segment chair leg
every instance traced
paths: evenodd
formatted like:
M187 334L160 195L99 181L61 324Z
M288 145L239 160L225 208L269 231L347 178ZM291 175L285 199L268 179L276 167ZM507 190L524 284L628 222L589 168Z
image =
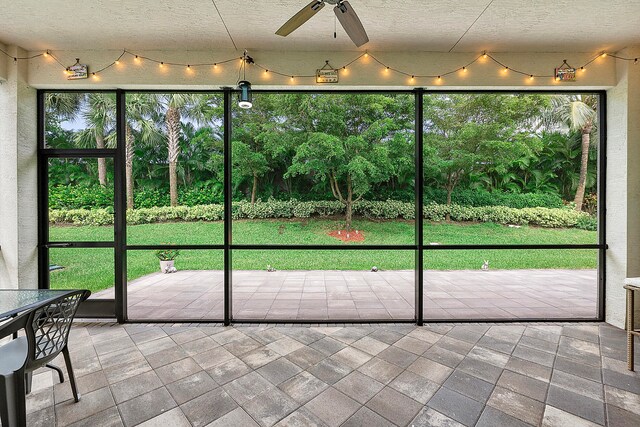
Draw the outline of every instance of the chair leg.
M19 371L9 374L0 376L0 395L2 395L2 399L0 399L0 420L3 426L26 426L26 405L24 371Z
M76 384L75 377L72 366L69 351L66 345L62 350L62 351L67 369L69 380L72 390L75 402L79 402L81 397L78 392Z
M26 383L22 380L25 376L25 371L21 369L15 372L14 386L15 388L15 402L17 426L26 427Z
M51 364L45 364L46 367L56 371L58 374L60 383L64 383L64 377L62 369L55 365Z
M31 371L25 373L25 390L27 395L31 393L32 386L32 382L33 372Z
M13 384L13 381L15 374L8 374L6 375L0 375L0 396L2 397L0 400L0 421L3 426L7 425L8 426L17 424L15 413L15 406L14 402L15 398L15 392Z

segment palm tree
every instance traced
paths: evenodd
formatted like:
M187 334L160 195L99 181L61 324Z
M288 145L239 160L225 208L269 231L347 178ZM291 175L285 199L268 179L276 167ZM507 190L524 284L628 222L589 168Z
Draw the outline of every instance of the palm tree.
M71 92L55 92L45 94L45 116L46 124L45 129L50 130L55 128L59 128L61 122L68 121L73 121L77 116L83 96L83 94ZM63 147L56 143L54 148L72 148L71 141L64 141L68 143ZM48 131L45 139L45 148L48 142L49 133Z
M558 122L567 126L573 131L579 131L581 135L581 160L580 173L574 201L576 210L581 212L584 196L588 172L588 166L590 142L590 136L595 127L597 116L596 112L598 99L596 95L559 95L552 98L551 116L555 118Z
M82 112L82 117L85 123L86 127L76 135L76 144L83 147L93 146L98 149L111 148L115 147L116 141L116 135L115 130L116 120L115 116L116 108L115 94L93 93L89 93L83 101ZM106 186L107 182L106 165L106 158L98 158L98 178L101 186Z
M164 123L167 141L169 169L170 201L171 206L177 206L178 202L178 190L177 163L180 150L181 117L204 123L208 106L208 100L206 95L174 93L161 95L159 98L160 103L164 111Z
M151 94L139 94L135 93L127 95L126 104L125 155L125 165L127 204L127 209L134 209L134 203L133 159L134 159L136 139L146 145L155 143L161 140L161 132L158 125L159 120L158 113L158 100L156 96Z

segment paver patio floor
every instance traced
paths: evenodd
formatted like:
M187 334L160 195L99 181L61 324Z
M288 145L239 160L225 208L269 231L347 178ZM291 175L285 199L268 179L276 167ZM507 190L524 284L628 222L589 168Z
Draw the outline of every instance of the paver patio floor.
M399 320L412 319L414 315L415 295L413 270L371 272L365 271L233 271L233 311L235 319L266 320ZM424 319L526 319L597 318L597 270L496 270L424 271ZM128 283L128 311L130 319L221 319L223 315L223 271L181 271L171 274L154 273ZM113 297L113 288L95 294L96 298Z
M604 323L486 324L426 324L423 328L408 324L397 324L320 327L251 324L225 327L218 323L189 326L178 324L118 324L107 322L76 322L70 333L70 353L82 399L74 404L68 380L60 384L54 370L43 368L33 374L33 391L27 398L28 426L75 426L258 427L311 426L326 427L391 426L509 427L640 426L640 373L627 371L625 331ZM61 356L52 362L66 370ZM636 355L640 361L640 344Z

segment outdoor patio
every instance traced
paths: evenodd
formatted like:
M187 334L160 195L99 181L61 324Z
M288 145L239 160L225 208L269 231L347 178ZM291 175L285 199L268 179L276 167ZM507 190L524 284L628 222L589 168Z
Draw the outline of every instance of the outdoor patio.
M271 319L332 320L358 319L365 320L390 320L413 319L414 299L414 271L384 271L374 272L352 271L233 271L233 318L257 320ZM457 271L424 271L424 295L425 319L453 319L595 318L597 314L597 270L461 270ZM181 271L171 274L154 273L128 283L128 314L130 319L221 319L223 315L223 271ZM113 288L95 294L94 298L113 298Z
M233 426L426 426L430 425L463 426L640 426L640 374L626 371L625 332L604 323L587 324L467 325L441 324L424 326L396 325L333 327L238 326L122 325L111 323L77 323L70 335L70 350L82 398L79 403L73 403L68 381L60 385L53 370L42 369L33 376L33 392L27 398L28 426L37 426ZM63 368L61 357L54 362Z

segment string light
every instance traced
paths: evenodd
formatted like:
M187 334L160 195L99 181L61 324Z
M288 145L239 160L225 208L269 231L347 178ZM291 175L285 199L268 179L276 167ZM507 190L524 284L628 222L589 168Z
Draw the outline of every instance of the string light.
M530 80L534 80L534 75L525 72L521 70L511 68L506 64L502 63L492 56L486 51L482 51L474 60L462 66L435 76L438 81L442 80L442 77L456 72L467 73L469 66L473 64L481 58L488 58L497 64L501 66L504 73L511 71L518 74L528 76ZM399 74L403 74L410 77L411 82L418 78L431 77L432 79L435 75L419 75L411 74L399 69L390 67L371 54L366 50L341 67L336 67L342 70L346 75L349 71L348 66L354 62L359 58L371 58L382 66L384 71L388 73L392 71ZM140 64L144 58L158 64L159 68L164 68L166 64L162 61L133 53L124 49L120 55L105 67L97 69L90 76L95 79L99 79L99 74L113 66L120 66L122 57L127 54L133 56L136 63ZM34 59L40 56L47 58L51 58L64 68L64 74L69 75L73 73L49 50L26 57L17 57L9 54L0 48L0 53L10 58L14 61ZM581 73L585 73L587 65L595 61L596 59L610 57L619 60L632 61L635 66L640 58L629 58L602 51L593 57L579 68ZM230 59L209 64L197 64L202 66L209 65L216 71L220 64L237 60L243 61L243 57L235 57ZM285 77L289 74L273 70L267 69L263 66L258 64L258 67L264 69L265 74L273 73ZM296 77L307 78L315 77L315 75L294 75L290 75L291 82L295 81ZM172 63L170 64L184 66L188 71L193 72L194 68L189 64ZM542 75L536 77L550 77L554 78L555 76Z

